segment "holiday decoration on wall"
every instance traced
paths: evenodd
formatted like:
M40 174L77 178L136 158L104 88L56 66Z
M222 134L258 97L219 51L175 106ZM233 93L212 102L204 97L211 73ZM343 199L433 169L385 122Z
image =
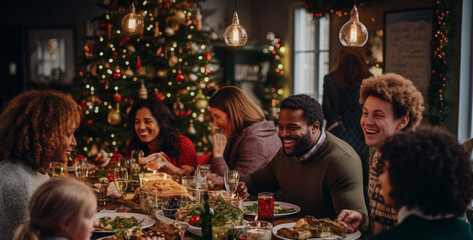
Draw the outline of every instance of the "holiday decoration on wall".
M210 143L201 139L210 139L211 121L202 121L208 114L205 93L208 87L215 87L219 65L212 57L213 50L211 36L212 32L203 30L200 12L200 0L162 0L150 1L144 0L126 1L111 1L103 5L104 13L95 19L99 24L99 31L95 31L96 35L87 40L84 50L84 60L77 78L83 83L79 101L84 112L81 126L76 132L78 143L77 151L93 161L97 154L105 150L110 156L116 151L124 153L130 133L127 129L133 129L133 126L127 126L127 115L133 103L139 99L151 98L163 101L175 115L176 127L179 133L188 136L193 142L198 152L210 152Z
M448 93L448 86L449 72L451 64L452 48L450 41L453 37L452 19L451 12L452 14L451 2L447 0L433 0L433 18L432 27L433 39L431 43L432 45L432 51L431 65L432 67L431 78L428 91L429 119L432 124L437 125L446 126L446 122L448 117L448 102L445 100Z
M350 14L350 10L352 10L354 4L354 0L335 0L337 1L331 0L304 0L304 5L308 12L310 13L315 17L322 17L327 14L334 15L339 17L346 16ZM374 0L358 0L356 2L358 6L363 7L367 3Z

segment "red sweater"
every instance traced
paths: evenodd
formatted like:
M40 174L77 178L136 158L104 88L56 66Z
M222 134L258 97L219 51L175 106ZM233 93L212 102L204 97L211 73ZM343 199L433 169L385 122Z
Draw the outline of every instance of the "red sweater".
M174 165L178 167L185 165L196 167L197 163L196 158L197 158L197 154L196 153L195 148L191 140L187 137L182 135L178 135L177 142L179 154L178 157L171 158L164 152L165 155L168 161L172 163ZM149 149L149 154L160 152L156 149Z

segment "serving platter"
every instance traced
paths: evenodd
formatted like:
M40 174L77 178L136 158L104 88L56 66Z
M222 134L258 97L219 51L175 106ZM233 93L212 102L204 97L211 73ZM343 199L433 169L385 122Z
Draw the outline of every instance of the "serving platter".
M202 229L203 228L190 225L189 226L187 230L188 231L193 234L199 237L201 237L202 233ZM174 221L181 222L174 219L169 218L165 216L163 211L162 210L158 210L156 214L156 218L159 220L165 221ZM244 225L240 225L242 226L234 226L235 229L239 229L243 230L244 229Z
M335 235L335 234L330 237L318 238L309 238L305 240L323 240L321 239L328 240L355 240L360 238L362 233L358 231L353 233L348 233L344 236ZM277 231L282 228L286 228L293 229L293 227L297 223L293 222L291 223L286 223L277 225L273 227L272 232L277 238L285 240L292 240L291 238L287 238L277 235Z
M135 217L140 223L141 221L140 228L143 229L152 226L155 222L155 220L146 215L142 214L134 213L97 213L95 218L99 219L105 217L109 217L113 219L118 216L122 217L127 218ZM93 232L100 233L113 233L116 231L110 230L98 230L98 229Z

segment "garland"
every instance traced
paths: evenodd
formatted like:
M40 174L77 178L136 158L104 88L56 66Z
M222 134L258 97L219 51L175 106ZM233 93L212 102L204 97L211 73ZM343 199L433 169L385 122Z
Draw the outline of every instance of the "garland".
M449 60L451 59L452 47L449 41L453 36L451 17L451 6L449 0L433 0L433 16L432 27L433 39L431 43L432 49L431 65L432 67L431 78L428 91L429 117L430 123L436 125L446 126L446 122L449 112L447 108L448 103L446 100L448 85L448 76L450 68Z
M309 13L316 17L321 17L326 14L335 15L341 17L345 15L349 15L350 12L355 2L352 0L305 0L303 3L305 7ZM372 0L357 0L356 3L357 7L362 7L368 2Z

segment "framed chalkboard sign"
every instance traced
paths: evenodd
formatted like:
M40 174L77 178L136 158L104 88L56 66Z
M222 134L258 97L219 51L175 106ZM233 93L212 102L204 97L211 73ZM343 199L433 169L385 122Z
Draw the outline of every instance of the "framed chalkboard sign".
M397 73L413 81L423 95L426 100L427 96L428 87L431 76L431 53L432 25L432 8L425 8L421 9L415 9L391 12L384 13L384 73L392 72Z

